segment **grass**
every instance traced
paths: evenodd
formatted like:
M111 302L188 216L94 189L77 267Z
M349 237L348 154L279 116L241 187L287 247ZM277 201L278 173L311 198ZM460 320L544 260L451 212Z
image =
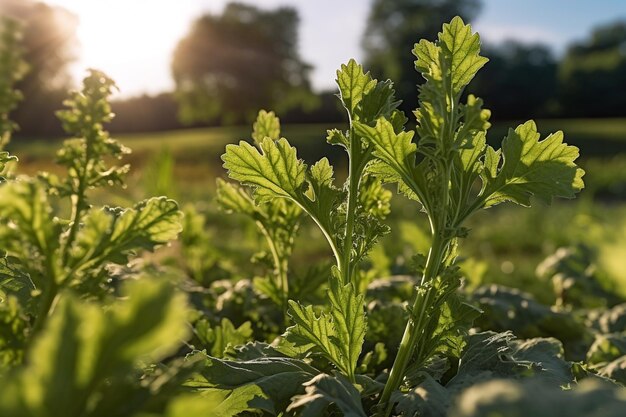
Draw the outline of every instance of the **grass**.
M224 175L220 158L227 144L249 138L251 128L246 126L190 129L114 136L134 151L126 160L132 165L135 175L139 175L146 166L153 164L158 155L165 151L171 154L174 164L173 176L185 192L194 187L212 189L215 177ZM626 198L626 118L614 119L548 119L536 121L543 136L560 129L565 132L566 141L579 147L581 151L581 164L588 172L586 177L587 187L585 194L591 197L599 195L605 198ZM336 168L340 178L345 170L345 156L341 148L328 145L325 140L327 129L333 127L344 128L340 125L311 124L307 125L285 125L282 132L298 150L300 157L310 164L326 155ZM16 140L12 142L9 150L20 157L20 172L32 175L41 170L59 172L54 163L54 154L61 140ZM516 122L494 123L489 135L489 141L496 147L510 126L516 126Z

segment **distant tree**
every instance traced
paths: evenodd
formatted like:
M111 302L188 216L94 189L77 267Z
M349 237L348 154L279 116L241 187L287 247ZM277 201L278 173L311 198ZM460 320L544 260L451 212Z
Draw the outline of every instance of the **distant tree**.
M417 108L417 91L414 64L415 57L410 53L415 43L421 39L435 39L441 28L441 22L449 22L453 16L460 15L466 22L473 19L480 10L481 4L480 0L374 0L372 5L362 43L365 53L365 65L377 78L393 78L398 95L403 101L402 108L406 111L411 111Z
M111 133L130 132L143 132L169 130L181 128L181 124L176 116L177 110L177 105L172 93L162 93L157 95L143 95L120 100L112 101L111 106L113 112L116 116L109 125L109 129Z
M261 107L268 107L280 112L307 102L312 97L309 80L310 65L302 61L297 50L299 18L296 11L289 7L282 7L272 10L262 10L255 7L238 3L229 3L221 15L205 15L196 20L188 34L180 41L175 50L172 63L172 71L176 86L176 94L180 107L179 113L182 121L189 123L219 119L226 124L251 120Z
M23 45L25 52L24 58L29 66L29 71L18 87L25 97L15 113L14 118L20 127L21 134L30 136L37 135L47 136L53 133L62 133L60 125L53 112L62 107L62 101L71 85L71 77L69 73L69 65L76 57L78 42L76 34L78 18L65 9L32 0L0 0L0 13L18 20L23 25Z
M496 120L511 119L517 119L525 117L543 117L555 114L557 105L556 98L558 85L557 80L557 62L552 52L548 46L539 44L526 45L513 41L508 41L496 46L483 46L483 54L490 59L488 63L472 82L470 89L474 94L484 99L493 114L492 118Z
M560 98L564 114L568 116L586 116L595 117L626 116L626 95L623 90L626 85L626 20L609 24L596 28L587 39L571 46L559 66Z

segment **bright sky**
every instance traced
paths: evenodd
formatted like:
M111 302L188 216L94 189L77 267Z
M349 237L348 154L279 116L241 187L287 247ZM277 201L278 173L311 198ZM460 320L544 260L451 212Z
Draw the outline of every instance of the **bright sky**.
M220 12L229 0L44 0L48 3L62 6L75 13L80 20L78 37L81 43L80 59L72 70L76 78L81 78L86 68L93 67L103 70L116 80L124 97L144 93L156 93L174 88L170 73L170 59L177 42L187 31L194 18L206 12ZM626 0L483 0L484 7L474 26L485 40L495 42L510 38L526 41L539 41L550 44L560 53L570 41L584 38L595 25L622 18L626 20ZM300 51L304 59L315 66L312 79L315 89L332 88L336 68L350 58L361 59L360 39L365 27L370 0L250 0L247 2L263 7L275 7L279 5L290 5L297 8L301 17L300 38Z

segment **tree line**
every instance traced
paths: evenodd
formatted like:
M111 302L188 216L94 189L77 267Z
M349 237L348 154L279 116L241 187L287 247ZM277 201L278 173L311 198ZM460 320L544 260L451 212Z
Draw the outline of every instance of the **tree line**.
M110 128L115 132L163 130L183 127L248 123L260 108L274 108L286 123L337 122L343 118L334 98L335 91L314 92L309 78L313 66L301 57L298 47L299 15L293 7L266 9L242 3L229 3L220 14L202 15L192 23L188 32L179 42L171 60L171 72L177 88L173 91L118 100L112 104L113 109L119 116ZM557 56L547 44L527 44L511 40L496 44L485 43L483 49L490 62L473 82L471 90L490 104L494 120L517 119L521 117L626 117L626 97L618 87L626 84L626 21L614 21L596 28L584 39L570 45L562 56ZM22 137L52 137L62 132L52 113L61 106L61 99L72 84L67 67L76 59L78 18L61 8L30 0L2 0L0 13L15 17L23 23L23 40L29 71L19 87L26 97L14 117L21 127ZM408 53L416 39L434 37L440 28L438 23L459 15L470 22L480 14L481 0L373 0L362 43L366 66L379 79L394 78L399 98L403 100L402 109L409 112L418 107L412 55Z

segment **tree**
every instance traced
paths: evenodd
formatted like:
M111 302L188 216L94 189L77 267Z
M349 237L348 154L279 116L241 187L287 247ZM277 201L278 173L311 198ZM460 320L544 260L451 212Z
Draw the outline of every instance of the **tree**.
M473 20L480 8L480 0L374 0L369 16L362 42L365 53L365 67L369 69L375 77L394 79L398 97L403 100L402 109L406 111L411 111L417 108L417 90L415 81L414 56L410 53L417 39L435 39L441 28L441 21L450 21L454 16L459 15L467 22Z
M3 0L0 4L0 14L11 17L19 21L23 28L23 38L24 58L29 67L28 75L16 86L24 94L24 100L13 116L20 128L21 133L25 135L48 135L62 132L60 125L53 113L62 106L62 102L72 82L68 67L75 58L78 44L76 33L78 22L77 17L61 7L52 6L32 0Z
M477 95L489 103L495 120L501 120L520 119L524 117L543 117L551 115L556 111L557 79L557 62L550 48L545 45L537 44L526 45L515 41L507 41L497 46L485 46L484 55L488 57L490 61L476 77L469 88ZM503 92L512 92L512 94L503 94Z
M221 15L205 15L196 20L190 31L178 44L173 56L172 71L175 82L180 116L185 123L218 119L227 124L251 120L261 107L270 107L282 112L301 103L307 103L312 96L310 92L309 73L312 67L301 60L297 48L299 18L294 8L282 7L272 10L262 10L255 7L238 3L229 3Z
M560 97L564 114L568 116L588 116L595 117L626 116L626 97L622 89L626 84L626 20L609 24L596 28L587 40L573 45L569 48L559 67Z

